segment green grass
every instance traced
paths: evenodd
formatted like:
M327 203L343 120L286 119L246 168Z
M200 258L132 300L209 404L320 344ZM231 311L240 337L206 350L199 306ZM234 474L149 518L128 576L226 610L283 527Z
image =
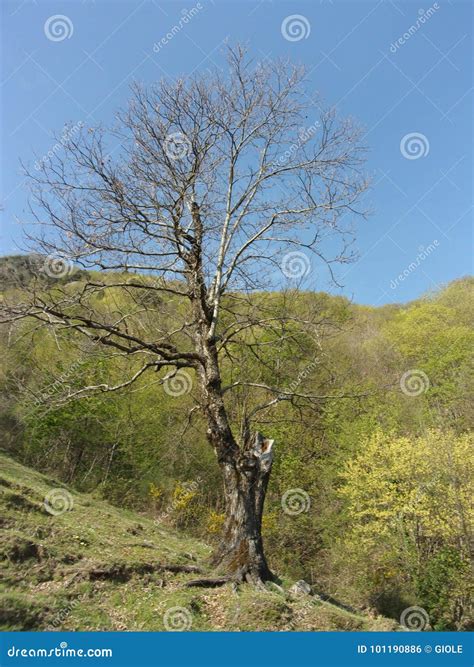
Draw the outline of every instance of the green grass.
M205 568L211 547L156 522L149 517L115 507L91 495L78 493L58 481L45 476L0 453L0 630L166 630L175 625L194 630L390 630L398 628L397 623L381 617L375 618L349 612L314 597L294 598L269 586L267 590L259 590L247 585L236 587L229 584L219 588L185 588L184 583L197 575L164 571L162 565L199 565ZM43 500L53 488L67 491L68 510L56 516L47 511Z

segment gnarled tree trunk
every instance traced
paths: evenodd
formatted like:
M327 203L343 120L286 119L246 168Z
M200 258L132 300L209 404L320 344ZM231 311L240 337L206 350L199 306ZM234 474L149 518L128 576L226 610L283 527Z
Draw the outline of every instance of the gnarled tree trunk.
M256 434L247 440L235 459L231 460L227 457L221 464L224 480L226 516L222 538L213 556L213 564L220 567L238 580L256 582L274 579L265 557L261 533L262 517L265 497L271 470L273 453L272 451L273 441L263 437L260 433Z
M207 362L201 370L200 378L204 400L203 406L208 424L207 437L214 450L223 475L226 517L221 540L212 557L212 564L236 580L257 582L274 579L264 554L261 530L264 502L272 465L273 453L273 441L263 437L259 432L252 435L247 431L240 448L236 442L232 432L223 398L217 351L214 343L209 341L207 336L201 335L197 342L207 341L198 347Z

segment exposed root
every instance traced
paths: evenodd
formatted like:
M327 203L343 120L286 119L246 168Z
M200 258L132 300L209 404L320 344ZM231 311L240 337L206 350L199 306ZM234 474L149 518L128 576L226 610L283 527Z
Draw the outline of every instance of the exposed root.
M265 584L264 580L255 574L252 574L247 571L241 571L231 575L201 578L184 583L185 587L216 587L224 585L227 583L232 583L236 590L243 583L247 583L261 590L267 590Z
M216 587L224 585L230 582L236 582L235 577L229 576L224 577L206 578L196 579L185 583L185 587Z
M128 581L132 576L150 574L157 572L186 573L191 573L198 574L204 571L197 566L193 565L165 564L147 563L125 564L116 563L106 567L96 567L80 570L74 574L72 581L75 580L88 579L92 581L97 580L113 580L123 582Z
M134 574L142 575L153 572L153 567L149 564L141 564L139 565L113 565L109 567L100 567L88 570L83 573L84 577L92 581L97 580L113 580L123 582L128 581Z
M190 573L198 573L196 574L203 573L202 568L192 565L159 565L154 568L163 571L167 571L177 573L181 572Z

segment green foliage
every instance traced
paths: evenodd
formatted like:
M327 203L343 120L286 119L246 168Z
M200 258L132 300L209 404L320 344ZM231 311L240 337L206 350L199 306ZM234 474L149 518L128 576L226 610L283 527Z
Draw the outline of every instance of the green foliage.
M461 628L469 619L469 591L473 592L470 574L470 532L474 519L472 500L474 493L474 436L469 434L457 435L453 432L433 429L418 437L398 437L378 431L367 440L358 454L347 462L341 476L343 483L338 492L345 501L346 524L349 528L340 539L340 546L349 567L354 568L365 581L368 598L387 589L400 589L400 600L409 591L421 600L432 621L439 628Z
M246 307L259 319L286 315L284 342L279 332L261 326L241 333L245 347L229 344L222 360L224 385L246 380L322 397L310 403L297 397L259 414L260 423L254 425L275 440L275 461L266 504L263 531L270 562L278 573L308 580L337 598L382 609L398 619L401 608L415 604L427 609L436 628L467 627L470 613L465 595L469 563L466 531L462 532L456 496L465 486L472 445L466 434L474 427L472 396L474 392L474 281L466 278L413 303L372 308L352 305L345 299L324 294L257 294L222 317L222 330ZM85 385L118 384L138 370L137 361L112 355L102 346L87 347L67 329L56 336L25 321L1 336L0 415L3 447L22 460L80 490L96 494L120 506L134 508L196 536L214 539L222 525L223 508L220 476L213 452L206 442L204 421L196 412L188 423L196 387L178 397L165 393L162 382L165 371L142 377L133 387L65 402L62 397L80 390ZM151 309L146 316L124 291L113 289L90 305L108 319L120 312L133 313L128 325L152 334L170 324L178 306L170 296L161 312L168 321L159 323ZM225 396L234 429L238 434L243 411L266 401L264 391L241 387ZM303 489L310 499L308 508L295 516L284 513L281 497L290 489ZM401 375L418 368L429 378L429 387L414 397L401 391ZM317 316L318 325L300 331L290 316ZM81 290L81 276L76 276L61 289ZM456 472L460 481L458 491L450 477Z

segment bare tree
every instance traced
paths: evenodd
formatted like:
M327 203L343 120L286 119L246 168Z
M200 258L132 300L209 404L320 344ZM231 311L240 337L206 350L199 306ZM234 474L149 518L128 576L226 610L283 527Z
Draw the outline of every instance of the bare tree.
M159 382L179 381L184 369L190 369L197 382L197 400L207 426L207 437L222 471L227 516L221 541L213 562L229 576L258 582L272 577L262 548L261 525L264 500L272 463L272 440L253 430L258 417L284 400L313 397L270 383L239 380L223 384L223 364L235 344L248 344L250 332L270 330L277 341L300 329L311 332L317 319L313 314L299 323L288 312L266 313L251 296L270 286L281 287L283 275L304 276L311 258L331 271L334 263L351 261L352 224L367 183L360 170L364 158L359 132L350 120L339 120L336 113L308 97L304 70L286 62L253 62L241 47L228 49L228 69L145 88L135 84L128 109L119 114L113 129L87 128L70 135L62 150L30 172L33 194L31 209L38 232L30 234L35 250L55 258L67 258L86 269L97 270L75 288L60 285L51 290L32 289L23 303L9 306L9 318L35 318L40 325L73 331L134 361L134 372L119 383L84 387L68 398L76 398L95 390L116 391L137 381L151 371L159 372ZM256 396L237 428L228 415L233 393L244 387ZM134 307L127 313L118 305L115 313L100 311L98 296L111 292L125 294Z

